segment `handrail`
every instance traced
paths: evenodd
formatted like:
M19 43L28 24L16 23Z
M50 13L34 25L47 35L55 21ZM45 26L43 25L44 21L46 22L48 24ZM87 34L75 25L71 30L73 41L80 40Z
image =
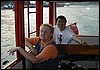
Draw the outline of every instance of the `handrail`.
M36 32L36 31L34 31L29 34L37 33Z
M11 69L23 59L18 59L16 60L15 60L5 66L3 69Z

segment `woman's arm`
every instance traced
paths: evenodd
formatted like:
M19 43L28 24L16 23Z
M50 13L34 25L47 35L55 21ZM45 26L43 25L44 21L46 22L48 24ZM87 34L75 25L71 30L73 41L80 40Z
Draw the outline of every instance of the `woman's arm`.
M25 58L33 63L33 64L42 62L43 60L44 62L44 59L40 57L35 56L29 53L22 48L20 47L16 47L14 48L13 48L8 51L10 54L14 54L15 51L19 51Z
M28 38L25 38L25 45L30 49L30 53L34 54L35 55L39 54L38 53L36 49L35 50L35 46L34 48L33 46L28 40Z
M31 48L32 44L28 41L28 38L25 38L25 45L29 48Z

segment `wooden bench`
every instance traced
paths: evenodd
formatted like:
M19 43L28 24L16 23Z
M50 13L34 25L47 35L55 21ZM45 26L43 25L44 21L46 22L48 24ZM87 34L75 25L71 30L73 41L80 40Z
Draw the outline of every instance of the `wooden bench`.
M59 48L59 53L62 54L69 54L73 56L73 55L76 56L74 55L78 56L76 55L80 56L84 56L82 55L87 56L95 56L94 60L95 59L99 59L99 45L89 45L85 47L79 44L57 44L58 50ZM84 59L84 58L83 57L83 59Z

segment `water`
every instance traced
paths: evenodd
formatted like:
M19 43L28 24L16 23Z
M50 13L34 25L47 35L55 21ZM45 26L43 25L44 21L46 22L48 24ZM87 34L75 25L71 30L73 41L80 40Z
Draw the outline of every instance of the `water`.
M15 33L14 29L15 31L14 17L14 12L11 10L1 10L1 68L5 66L6 65L2 65L2 63L6 60L13 61L11 60L15 59L15 56L8 56L8 52L7 54L8 49L12 48L10 47L15 47ZM6 59L6 57L7 57L7 58Z
M57 8L57 16L59 15L63 15L68 19L68 23L78 22L77 23L77 24L79 31L80 34L85 35L83 34L90 35L95 35L99 36L99 5L91 5L87 6L77 6L61 7ZM1 68L5 66L6 65L2 65L2 62L6 60L9 60L10 62L17 57L13 56L8 56L7 50L13 47L15 47L15 25L14 21L15 23L14 18L15 20L14 15L14 11L12 10L5 10L1 9ZM36 21L36 14L30 14L31 17L30 20L31 31L29 32L35 31L36 29L35 23ZM43 8L44 11L43 16L43 20L44 18L43 22L45 23L49 22L49 16L46 16L50 13L49 12L48 8ZM27 18L27 9L25 9L25 13L23 14L25 14L24 18L25 16L25 21L24 21L26 26L25 29L25 37L27 37L27 21L28 23ZM7 58L3 58L5 57L7 56ZM34 10L36 10L35 7Z
M58 12L57 17L59 15L63 15L68 19L68 23L78 22L77 23L77 25L79 30L79 34L84 35L99 35L99 5L89 5L85 6L73 6L65 7L68 9L62 8L57 8L58 11L56 12Z

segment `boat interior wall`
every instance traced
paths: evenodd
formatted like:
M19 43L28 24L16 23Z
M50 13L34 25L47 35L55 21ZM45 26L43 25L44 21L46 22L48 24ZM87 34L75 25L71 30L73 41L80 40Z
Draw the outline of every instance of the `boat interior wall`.
M99 45L99 36L78 36L79 38L85 41L90 45L95 45L93 44ZM71 43L72 44L76 44L78 43L72 40Z
M23 69L22 63L22 59L20 62L11 68L12 69ZM30 61L26 60L26 69L32 69L32 63Z
M14 69L23 69L22 63L22 59L20 62L13 67L11 68Z

